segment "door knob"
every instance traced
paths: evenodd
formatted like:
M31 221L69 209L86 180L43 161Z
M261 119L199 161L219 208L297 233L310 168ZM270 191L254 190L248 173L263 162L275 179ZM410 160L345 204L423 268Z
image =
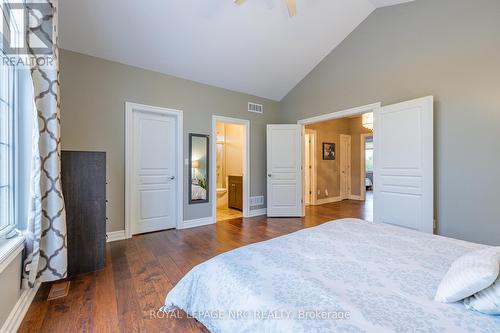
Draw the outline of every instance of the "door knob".
M175 176L172 176L168 179L172 180L175 180Z
M268 174L268 177L272 177L272 174Z

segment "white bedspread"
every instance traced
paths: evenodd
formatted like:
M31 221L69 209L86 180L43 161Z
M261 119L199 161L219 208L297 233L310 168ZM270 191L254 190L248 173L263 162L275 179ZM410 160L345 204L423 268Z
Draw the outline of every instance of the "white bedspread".
M485 246L417 232L387 225L377 225L359 220L347 219L328 223L271 240L244 247L225 253L195 267L167 295L165 309L179 308L198 319L212 332L436 332L466 333L475 332L500 332L500 317L489 316L467 310L462 303L443 304L433 301L434 294L441 279L454 259L468 252Z
M192 200L206 200L206 190L203 188L201 186L192 184L191 187L192 190L191 191Z

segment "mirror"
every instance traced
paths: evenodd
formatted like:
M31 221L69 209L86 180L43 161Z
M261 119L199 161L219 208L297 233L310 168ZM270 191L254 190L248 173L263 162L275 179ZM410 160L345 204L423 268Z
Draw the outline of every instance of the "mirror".
M190 133L189 136L189 166L190 170L189 175L189 204L205 203L209 201L209 135L194 134Z

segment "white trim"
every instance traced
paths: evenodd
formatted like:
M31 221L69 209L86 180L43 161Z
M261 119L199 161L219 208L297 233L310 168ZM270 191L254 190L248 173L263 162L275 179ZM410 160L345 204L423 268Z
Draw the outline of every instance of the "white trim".
M314 205L321 205L325 204L338 202L342 201L341 197L339 196L335 197L330 197L319 199L316 200L316 204Z
M300 120L297 122L298 124L307 125L325 121L330 120L337 119L359 115L364 113L371 112L381 107L381 103L380 102L362 106L353 108L341 111L339 111L309 118Z
M133 114L135 110L163 115L167 115L176 117L177 123L177 142L176 146L177 150L177 169L176 176L177 182L176 186L177 210L177 229L181 225L183 220L184 184L184 180L183 173L184 169L183 160L184 153L183 136L183 112L179 110L126 102L125 107L126 116L125 117L125 238L131 238L131 216L134 216L133 206L131 198L134 189L133 172Z
M127 238L125 230L121 230L117 231L109 232L107 234L107 242L111 242L123 240Z
M178 229L187 229L202 226L213 224L217 223L216 222L214 217L207 217L203 218L184 221L179 227L178 225Z
M310 135L311 145L310 144L311 164L311 169L312 169L310 182L312 194L311 199L310 205L316 205L317 195L317 138L317 131L310 129L305 129L305 134ZM305 141L305 135L304 138ZM305 161L305 155L304 158Z
M250 210L248 217L255 217L260 216L267 215L267 208L264 208L260 209Z
M28 288L23 290L19 299L7 318L4 323L1 329L0 328L0 333L15 332L18 330L32 302L41 284L40 282L37 282L34 288Z
M250 137L250 120L235 118L213 115L212 118L212 130L210 150L211 161L210 172L211 183L210 194L212 198L212 218L216 221L216 206L217 200L216 191L217 187L216 172L216 159L217 139L216 126L217 122L240 125L243 125L244 129L243 158L243 217L249 217L250 213Z
M349 199L352 191L352 144L351 146L352 139L352 135L340 134L339 151L340 151L339 158L340 184L339 186L341 199ZM347 159L344 159L342 154L345 147L343 145L347 138L348 145L348 149L345 149L349 155ZM346 171L347 175L346 180L347 184L344 184L343 177L342 178L343 166ZM343 185L347 185L347 193L342 193Z
M7 240L3 240L0 246L0 274L9 266L11 262L15 260L19 254L23 251L24 247L24 240L25 240L23 236L18 236Z
M365 199L361 199L363 198L359 195L353 195L351 194L349 198L351 200L355 200L362 201Z

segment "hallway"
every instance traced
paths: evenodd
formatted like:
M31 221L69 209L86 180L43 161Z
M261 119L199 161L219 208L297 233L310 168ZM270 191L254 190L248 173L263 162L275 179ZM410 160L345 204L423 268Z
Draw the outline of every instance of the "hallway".
M315 206L306 206L305 215L306 215L305 220L307 221L311 220L325 222L329 220L353 217L359 218L370 221L373 221L373 192L366 192L366 201L350 200L344 200L339 202L331 203Z

